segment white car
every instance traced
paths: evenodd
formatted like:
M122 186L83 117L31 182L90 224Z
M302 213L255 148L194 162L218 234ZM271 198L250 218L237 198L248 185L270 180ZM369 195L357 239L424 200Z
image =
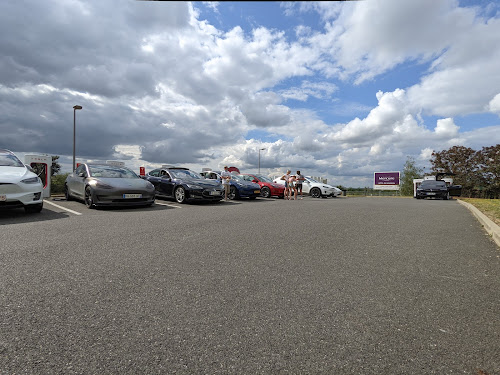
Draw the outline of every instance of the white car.
M10 208L23 207L27 213L33 213L40 212L43 207L43 185L41 180L30 168L23 164L15 154L8 150L0 149L0 208Z
M311 176L305 176L302 187L303 194L307 195L308 194L315 198L326 197L337 197L342 195L342 190L338 189L337 187L314 180ZM286 182L279 177L273 180L274 183L283 184Z

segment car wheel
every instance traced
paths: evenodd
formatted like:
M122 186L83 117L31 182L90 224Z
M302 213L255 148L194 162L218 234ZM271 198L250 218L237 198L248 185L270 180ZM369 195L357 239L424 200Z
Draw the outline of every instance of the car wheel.
M320 198L322 196L321 191L319 188L315 188L311 189L310 195L314 198Z
M237 189L233 186L231 186L230 189L228 196L229 199L231 200L238 199L238 194Z
M68 186L65 184L64 190L65 196L66 201L68 201L72 200L72 198L69 192Z
M261 196L265 198L270 198L271 196L271 192L269 188L267 187L263 187L261 190Z
M178 203L182 203L181 204L186 202L186 193L184 188L182 187L177 187L174 194L175 198L175 199Z
M93 209L95 206L93 198L93 194L91 189L88 185L85 189L84 200L85 204L89 209Z
M24 207L25 211L25 213L37 213L41 212L41 211L43 207L43 202L38 204L32 205L28 205Z

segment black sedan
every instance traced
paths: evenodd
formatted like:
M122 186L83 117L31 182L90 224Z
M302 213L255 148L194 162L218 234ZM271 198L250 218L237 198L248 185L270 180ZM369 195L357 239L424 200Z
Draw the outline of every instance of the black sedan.
M220 201L224 195L224 190L221 183L215 180L208 180L199 174L186 168L174 167L162 168L152 170L143 177L154 185L157 197L173 198L179 203L184 203L187 201L201 200L212 201Z
M439 180L425 180L416 188L416 194L415 198L419 199L430 198L434 198L441 199L445 200L450 199L450 196L459 196L461 192L461 185L447 186L445 181Z
M149 206L153 204L155 200L155 190L152 184L142 179L130 169L120 166L105 164L88 164L84 163L79 165L74 172L68 175L65 182L65 194L67 201L74 198L83 200L88 208L93 208L97 206Z

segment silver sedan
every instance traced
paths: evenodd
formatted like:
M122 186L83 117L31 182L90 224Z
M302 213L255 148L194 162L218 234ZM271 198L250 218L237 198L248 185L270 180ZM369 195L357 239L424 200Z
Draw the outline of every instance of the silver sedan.
M83 200L88 208L93 208L97 206L149 206L153 204L155 200L155 190L153 185L149 182L141 178L131 170L127 168L119 166L104 164L80 164L73 173L69 174L65 182L65 195L67 200L76 199Z

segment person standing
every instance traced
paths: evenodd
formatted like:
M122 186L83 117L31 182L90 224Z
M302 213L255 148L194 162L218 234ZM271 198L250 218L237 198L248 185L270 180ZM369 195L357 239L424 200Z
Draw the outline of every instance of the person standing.
M289 169L286 174L281 177L281 180L284 180L285 189L284 192L284 198L285 200L289 199L290 192L289 191L289 180L291 171Z
M296 176L294 175L290 175L289 180L289 199L292 200L297 200L297 194L296 181L297 183ZM293 199L292 197L293 194Z
M296 178L296 189L298 193L300 190L300 199L303 199L303 182L305 179L305 178L301 173L300 171L297 171Z
M224 187L225 195L225 201L228 201L228 195L230 187L231 174L228 170L228 166L224 166L224 171L221 172L221 181Z

